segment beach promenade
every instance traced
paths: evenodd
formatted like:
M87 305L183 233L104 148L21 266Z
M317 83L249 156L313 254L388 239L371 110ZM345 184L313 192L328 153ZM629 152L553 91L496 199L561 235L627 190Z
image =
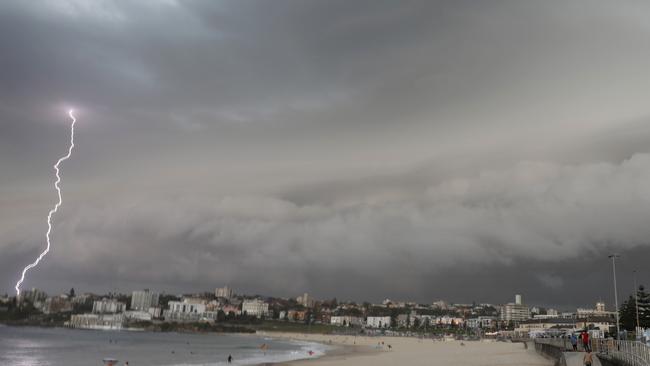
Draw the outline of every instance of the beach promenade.
M583 362L584 352L564 352L564 357L566 362L566 366L583 366L584 364ZM600 366L602 365L600 361L596 355L594 354L592 366Z

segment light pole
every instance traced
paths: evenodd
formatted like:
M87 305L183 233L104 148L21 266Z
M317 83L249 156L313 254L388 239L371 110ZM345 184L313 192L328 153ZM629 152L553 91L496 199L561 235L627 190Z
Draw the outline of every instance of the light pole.
M612 259L613 270L614 290L615 300L616 320L617 334L616 339L619 340L620 336L619 310L618 306L617 289L616 273L615 260L617 257L621 257L617 254L613 254L608 257Z
M637 271L635 270L633 270L634 276L634 290L635 298L636 318L636 330L638 331L640 328L639 318L638 299L637 283L636 279L636 275Z

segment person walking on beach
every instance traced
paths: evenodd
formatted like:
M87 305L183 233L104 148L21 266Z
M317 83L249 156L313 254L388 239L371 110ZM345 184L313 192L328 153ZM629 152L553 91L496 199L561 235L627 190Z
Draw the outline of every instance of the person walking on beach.
M583 358L583 362L585 366L591 366L593 361L593 356L591 352L591 350L587 350Z
M229 355L227 361L229 362L227 363L232 363L232 359L233 359L231 355Z
M573 351L577 351L577 346L578 340L576 335L574 334L572 334L570 340L572 345Z

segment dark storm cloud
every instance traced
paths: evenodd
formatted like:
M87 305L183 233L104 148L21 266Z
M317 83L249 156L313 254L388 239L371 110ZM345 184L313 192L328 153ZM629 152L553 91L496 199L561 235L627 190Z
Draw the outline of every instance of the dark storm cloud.
M31 272L26 284L59 291L75 283L90 290L147 288L200 290L227 283L244 290L289 296L307 290L318 296L378 299L386 295L428 301L442 296L463 301L508 301L513 292L523 292L529 299L550 304L585 304L608 296L605 286L576 289L575 268L581 268L600 282L609 274L601 258L614 249L629 258L628 266L639 266L648 251L646 217L650 207L650 131L648 127L650 24L644 3L554 2L351 2L347 1L203 2L168 1L155 3L46 1L0 3L0 266L0 287L9 291L20 268L42 248L44 217L52 202L51 165L62 152L67 136L64 109L73 106L79 110L77 150L64 167L64 206L55 220L55 247L40 271Z

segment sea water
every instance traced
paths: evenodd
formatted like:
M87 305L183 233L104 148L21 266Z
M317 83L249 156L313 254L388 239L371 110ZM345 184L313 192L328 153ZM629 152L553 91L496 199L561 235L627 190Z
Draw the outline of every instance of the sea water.
M225 365L230 354L233 358L233 365L253 365L272 362L283 362L292 360L318 357L324 354L328 347L317 343L282 340L252 335L194 334L188 333L158 333L131 331L105 331L56 328L22 327L0 326L0 366L83 366L102 365L102 359L109 357L118 359L121 366L128 360L129 366L158 365L178 366L183 365ZM261 348L264 343L269 347L265 351Z

